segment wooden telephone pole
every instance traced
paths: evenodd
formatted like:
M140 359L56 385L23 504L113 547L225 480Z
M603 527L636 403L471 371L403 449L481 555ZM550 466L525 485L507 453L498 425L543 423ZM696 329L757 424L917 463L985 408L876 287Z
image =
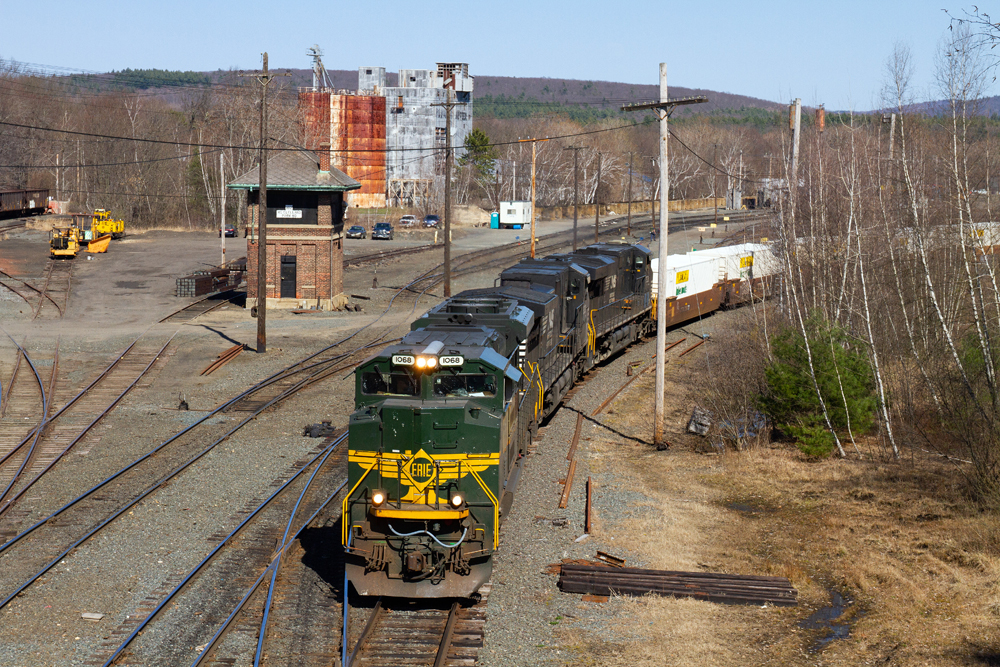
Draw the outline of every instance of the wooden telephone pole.
M443 294L446 298L451 296L451 177L453 156L452 156L451 133L451 114L454 107L464 105L464 102L457 102L452 100L453 89L448 88L447 93L447 102L431 104L432 107L443 107L446 111L446 125L445 132L446 136L445 177L444 244L444 281Z
M668 445L664 436L665 343L666 321L664 314L666 299L666 260L668 253L668 160L667 143L669 134L668 121L670 112L678 105L694 104L708 102L707 98L703 96L669 99L667 92L667 68L665 63L659 63L660 98L658 102L630 105L622 107L623 111L654 110L659 118L660 139L659 143L660 187L660 206L658 259L659 257L656 304L657 322L657 343L655 373L654 433L653 438L656 449L666 449Z
M265 51L263 55L263 71L248 73L242 73L241 76L254 76L261 85L260 148L259 146L260 175L257 234L258 251L257 258L257 292L256 315L258 324L256 353L266 353L266 310L267 288L266 246L267 182L267 88L274 76L290 76L290 73L272 74L268 68L268 55Z
M574 158L574 200L573 233L573 251L577 251L577 226L578 218L577 214L578 202L578 152L584 147L578 146L570 146L562 150L572 150Z
M537 143L547 141L549 139L531 139L518 140L520 143L527 142L532 142L532 159L531 182L531 210L530 233L531 238L530 243L530 257L535 259L536 223L536 215L535 211L536 201L536 184L535 177L536 171Z
M598 151L597 158L597 183L594 194L595 212L595 244L599 242L599 226L600 214L599 193L601 182L601 162L602 154Z
M627 224L627 236L631 236L631 218L632 196L632 172L634 151L629 151L629 168L628 201Z

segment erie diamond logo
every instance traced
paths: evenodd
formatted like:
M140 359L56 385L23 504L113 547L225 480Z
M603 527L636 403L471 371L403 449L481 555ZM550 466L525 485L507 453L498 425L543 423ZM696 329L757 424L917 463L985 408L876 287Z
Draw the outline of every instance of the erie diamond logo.
M433 460L422 449L417 453L402 467L404 473L418 493L422 493L427 486L435 479L435 465Z

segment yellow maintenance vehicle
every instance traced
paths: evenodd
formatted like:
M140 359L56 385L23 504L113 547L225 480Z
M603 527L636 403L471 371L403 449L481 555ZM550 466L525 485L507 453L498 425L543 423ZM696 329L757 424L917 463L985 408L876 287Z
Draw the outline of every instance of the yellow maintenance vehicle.
M104 209L95 209L94 211L90 229L93 240L110 233L112 239L119 239L125 236L124 223L122 220L114 220L109 212Z
M73 226L68 228L55 228L51 231L50 242L50 258L75 258L80 248L80 237L79 230Z

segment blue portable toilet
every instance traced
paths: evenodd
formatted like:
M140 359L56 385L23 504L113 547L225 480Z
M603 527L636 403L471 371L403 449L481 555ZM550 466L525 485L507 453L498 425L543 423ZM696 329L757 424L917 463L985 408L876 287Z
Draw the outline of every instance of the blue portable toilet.
M490 229L499 229L499 211L495 211L490 214Z

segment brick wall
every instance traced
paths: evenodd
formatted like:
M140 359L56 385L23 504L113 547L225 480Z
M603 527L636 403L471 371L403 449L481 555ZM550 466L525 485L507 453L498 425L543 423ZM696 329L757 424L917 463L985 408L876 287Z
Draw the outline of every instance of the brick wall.
M267 230L267 298L276 299L280 297L280 256L296 255L296 299L313 300L327 300L343 293L343 254L341 230L337 227L330 227L334 208L339 210L341 198L340 194L322 193L319 198L318 225L284 226L278 227L270 225ZM248 204L247 220L251 221L247 243L247 298L255 303L258 296L257 283L257 261L256 222L258 218L258 207L256 203Z

